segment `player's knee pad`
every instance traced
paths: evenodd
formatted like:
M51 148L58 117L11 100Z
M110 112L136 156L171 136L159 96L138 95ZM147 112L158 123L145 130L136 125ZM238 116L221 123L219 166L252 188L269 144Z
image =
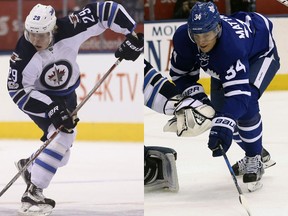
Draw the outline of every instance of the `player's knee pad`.
M144 179L145 191L149 191L154 190L167 188L171 191L177 192L179 190L178 177L177 173L176 164L177 155L176 151L170 148L151 146L145 148L146 149L144 168Z
M42 152L38 157L37 159L39 164L37 165L42 166L46 169L51 172L56 172L57 168L61 167L67 164L70 156L70 147L72 146L73 142L75 139L75 132L73 133L67 133L60 131L59 133L51 142Z
M256 153L260 154L262 150L262 122L261 117L259 113L258 112L255 116L250 119L244 120L238 120L238 126L237 124L239 136L241 138L242 142L243 149L245 149L246 153L248 156Z
M238 132L240 136L242 141L248 143L252 143L256 141L262 137L262 123L261 116L258 112L254 117L246 120L238 120L237 129L238 127Z
M74 128L73 131L73 133L67 133L60 131L58 135L54 138L52 142L58 143L59 144L63 146L68 150L72 145L75 140L77 132L76 128ZM48 138L54 133L55 129L56 128L52 125L51 125L48 130Z

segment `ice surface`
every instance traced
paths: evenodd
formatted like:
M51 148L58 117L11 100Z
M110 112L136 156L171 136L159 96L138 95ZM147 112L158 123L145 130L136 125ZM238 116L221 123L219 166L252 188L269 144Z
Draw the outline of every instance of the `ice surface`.
M143 178L143 147L141 143L81 142L77 141L73 144L70 160L67 166L59 168L50 185L44 192L45 197L53 198L56 202L56 206L51 216L143 216L143 203L144 199ZM14 165L14 161L27 157L32 153L39 148L41 143L37 141L9 140L0 140L0 186L2 190L7 183L16 175L17 171ZM17 215L17 211L20 206L21 197L26 188L23 179L20 177L0 198L0 216L12 216Z
M180 189L178 193L173 193L165 191L159 192L149 192L145 193L145 216L245 216L247 213L238 200L239 196L223 157L213 158L207 144L209 131L195 138L178 138L175 134L162 132L162 128L169 117L159 114L147 109L145 111L145 145L156 145L170 147L174 148L178 154L177 166ZM288 133L287 129L288 115L287 111L288 103L288 91L266 92L260 100L260 106L263 123L264 131L263 139L265 148L270 152L271 156L277 163L274 167L267 169L262 181L263 185L262 189L253 193L249 193L241 178L238 178L238 182L247 200L253 216L288 216L288 186L287 182L288 158ZM231 164L244 157L244 153L236 143L233 143L227 154Z
M194 216L243 216L247 215L238 198L238 193L223 158L212 158L211 153L207 146L207 140L208 132L200 136L192 138L178 138L175 134L162 132L162 128L169 117L145 109L145 144L171 147L178 151L177 165L180 188L179 193L173 193L166 191L145 193L145 215L143 211L143 148L141 144L124 143L86 142L77 141L72 148L71 158L68 165L59 169L48 189L43 192L48 197L55 199L57 204L51 216L144 216ZM270 152L272 157L277 163L274 167L267 169L262 181L263 189L250 194L240 178L237 179L244 193L253 216L288 216L288 186L287 182L288 152L287 112L288 102L288 92L282 92L266 92L260 100L261 112L263 119L264 134L263 138L265 148ZM0 140L0 184L1 190L13 177L17 172L13 162L29 156L29 155L40 147L40 143L36 141L10 140ZM20 178L0 198L0 216L16 216L25 187L24 181ZM236 144L232 144L231 148L227 154L231 164L243 157L244 153Z

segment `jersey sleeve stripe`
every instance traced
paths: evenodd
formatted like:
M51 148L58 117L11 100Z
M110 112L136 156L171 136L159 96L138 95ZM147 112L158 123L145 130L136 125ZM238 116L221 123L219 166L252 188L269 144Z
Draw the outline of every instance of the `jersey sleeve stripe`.
M103 9L104 8L103 20L106 21L107 21L110 14L110 9L111 3L109 2L105 2L104 5Z
M238 80L230 81L223 83L223 86L224 88L229 86L238 85L245 84L249 84L249 79L244 79L242 80Z
M244 95L251 96L251 92L247 91L235 90L236 91L231 91L227 93L224 94L225 97L229 97L237 95Z
M15 104L16 102L16 105L19 101L26 93L24 90L20 90L22 91L19 91L15 94L14 94L12 98Z
M112 23L112 22L115 18L115 16L117 8L117 4L113 3L110 9L110 12L108 20L108 26L110 27Z

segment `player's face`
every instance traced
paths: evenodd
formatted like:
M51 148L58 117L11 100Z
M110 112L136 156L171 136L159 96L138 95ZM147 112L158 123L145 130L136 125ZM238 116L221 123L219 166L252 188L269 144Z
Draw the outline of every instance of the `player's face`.
M201 34L194 34L193 37L194 40L197 45L202 52L206 53L212 50L212 49L216 43L217 39L217 34L214 30L209 32Z
M49 47L50 41L50 33L31 33L30 31L29 36L29 40L36 49L38 51L44 50Z

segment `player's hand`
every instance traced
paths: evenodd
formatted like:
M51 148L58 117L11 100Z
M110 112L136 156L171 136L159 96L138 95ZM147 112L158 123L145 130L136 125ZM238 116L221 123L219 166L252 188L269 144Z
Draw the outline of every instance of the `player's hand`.
M219 146L221 144L225 152L227 152L230 147L232 142L233 134L236 124L236 122L231 118L227 116L223 115L221 116L216 116L212 121L212 127L210 131L209 137L208 146L212 151L212 156L215 157L221 156L222 154L221 150Z
M126 35L126 39L119 47L116 51L115 53L115 57L117 58L121 58L127 60L135 61L140 55L143 50L144 46L144 35L141 33L137 33L137 37L131 34Z
M56 129L60 127L62 124L64 127L64 132L71 132L72 130L77 124L79 120L80 119L76 117L78 116L70 116L70 114L68 110L64 106L59 103L55 102L54 102L50 104L47 111L46 112L47 115Z

